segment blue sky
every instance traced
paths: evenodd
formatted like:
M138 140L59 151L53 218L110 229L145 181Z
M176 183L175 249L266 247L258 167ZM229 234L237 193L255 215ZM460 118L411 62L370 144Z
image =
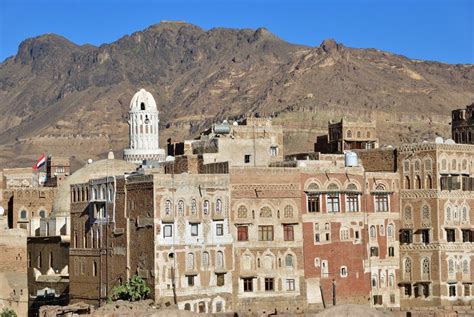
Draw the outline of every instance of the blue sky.
M0 61L16 53L18 46L24 39L46 33L59 34L78 44L88 43L98 45L111 42L126 34L141 30L162 20L183 20L207 29L217 27L250 28L265 27L278 36L289 42L316 46L326 38L333 38L347 46L365 48L376 48L404 55L416 59L434 60L451 63L474 63L474 0L417 0L390 1L386 0L332 1L306 1L294 0L280 1L246 0L238 1L208 0L192 1L94 0L32 1L12 0L0 0Z

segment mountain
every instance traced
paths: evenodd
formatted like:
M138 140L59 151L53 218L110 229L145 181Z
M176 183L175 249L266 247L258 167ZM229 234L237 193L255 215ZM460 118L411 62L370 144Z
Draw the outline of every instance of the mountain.
M127 35L114 42L97 47L90 45L77 45L58 35L48 34L26 40L20 44L17 54L0 65L0 166L18 166L31 163L42 152L73 157L78 165L88 158L96 158L113 149L119 153L128 144L128 128L125 119L131 97L139 88L145 88L155 96L160 112L162 146L169 137L174 141L195 136L212 122L254 114L275 116L274 122L284 125L288 132L285 137L286 153L311 150L316 135L326 133L327 121L345 116L350 119L376 119L381 143L390 144L433 138L438 135L449 137L450 110L472 103L474 99L474 66L414 60L380 50L349 48L332 40L325 40L318 48L287 43L262 27L256 30L215 28L207 31L190 24L179 22L161 22L142 31Z

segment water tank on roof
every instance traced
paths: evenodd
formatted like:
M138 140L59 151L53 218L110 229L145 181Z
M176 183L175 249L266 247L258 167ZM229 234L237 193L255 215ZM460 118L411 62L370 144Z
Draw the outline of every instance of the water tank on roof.
M354 152L346 152L345 155L345 167L353 167L358 166L358 157L356 153Z
M224 122L220 123L214 125L214 133L219 134L229 134L230 132L230 127L229 123L225 120Z

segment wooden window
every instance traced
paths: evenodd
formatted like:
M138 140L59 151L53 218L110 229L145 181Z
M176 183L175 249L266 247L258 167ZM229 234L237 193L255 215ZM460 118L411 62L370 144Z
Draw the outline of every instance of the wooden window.
M163 236L164 238L171 237L172 237L172 225L164 225L163 228Z
M346 211L349 212L358 212L359 210L359 195L357 194L347 194L346 197Z
M216 226L216 236L223 236L223 224L221 223L217 223Z
M245 292L252 292L253 290L253 278L243 278L244 293Z
M199 234L199 224L191 224L191 236L198 236Z
M307 194L307 208L308 212L320 212L320 196L317 194Z
M274 279L272 278L265 278L265 291L274 291Z
M445 229L446 231L447 242L455 242L456 238L455 240L455 229Z
M259 241L273 241L273 226L269 225L265 225L267 226L260 226L258 227Z
M289 291L294 291L295 289L295 280L293 279L286 279L286 284L288 292Z
M248 226L239 226L237 227L238 241L248 241Z
M340 212L340 207L339 194L335 193L329 193L331 194L327 194L327 212L330 213L335 213Z
M285 224L284 226L283 224L284 237L284 241L294 241L294 225L289 224Z
M220 273L216 274L216 285L219 286L224 286L225 282L225 277L223 273Z
M190 287L194 286L194 275L188 275L187 278L187 283L189 287L190 285Z
M378 212L387 212L389 211L388 194L386 193L378 193L374 195L375 201L375 211Z

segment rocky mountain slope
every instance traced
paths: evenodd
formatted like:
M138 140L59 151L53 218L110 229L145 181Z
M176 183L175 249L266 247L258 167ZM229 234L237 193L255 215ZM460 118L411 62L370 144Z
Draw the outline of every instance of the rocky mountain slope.
M431 139L438 135L449 137L450 110L472 103L474 99L474 66L411 60L405 57L373 49L352 49L328 39L318 47L309 47L287 43L264 29L214 29L207 31L186 23L163 22L110 43L97 47L89 45L79 46L58 35L49 34L25 40L19 47L18 53L0 65L0 167L30 164L39 153L74 156L77 162L102 155L111 148L119 152L127 146L128 132L125 115L134 92L143 87L154 94L160 111L162 145L169 137L176 141L193 136L213 122L227 118L234 118L254 113L277 116L274 121L287 127L285 153L310 150L316 135L325 133L328 120L344 116L354 119L376 118L381 142L390 144L423 139Z

